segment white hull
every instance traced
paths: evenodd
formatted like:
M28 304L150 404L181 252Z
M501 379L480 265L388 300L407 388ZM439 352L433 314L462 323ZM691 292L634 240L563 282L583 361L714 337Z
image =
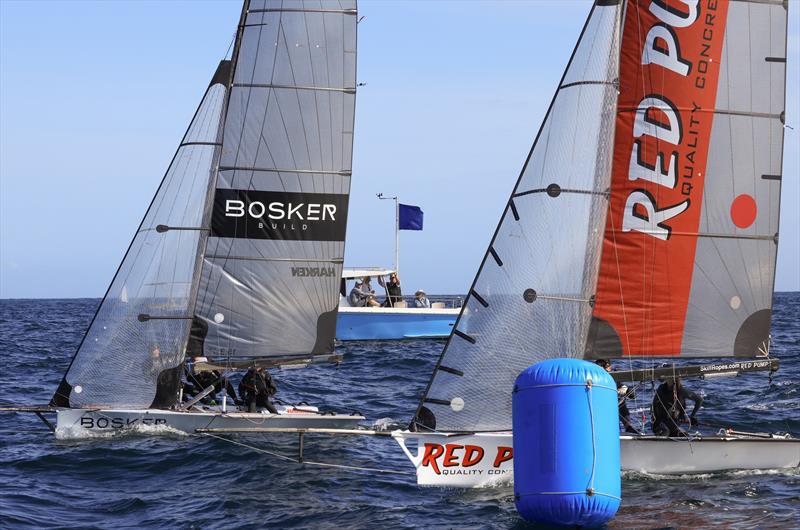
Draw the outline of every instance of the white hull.
M119 432L126 430L178 431L186 433L195 433L197 429L232 429L255 428L294 429L343 429L354 428L365 418L359 415L329 414L321 414L314 412L288 412L280 409L278 414L241 412L235 411L224 413L220 410L180 411L150 409L146 410L113 410L59 409L57 413L56 436L63 438L80 438Z
M622 470L654 474L692 474L736 470L796 468L800 465L800 439L738 437L734 436L709 436L690 440L649 436L624 436L620 436ZM513 458L509 453L512 447L512 432L455 435L440 433L417 433L406 431L396 431L393 436L416 468L418 484L449 487L482 487L513 481ZM409 442L417 445L409 448Z

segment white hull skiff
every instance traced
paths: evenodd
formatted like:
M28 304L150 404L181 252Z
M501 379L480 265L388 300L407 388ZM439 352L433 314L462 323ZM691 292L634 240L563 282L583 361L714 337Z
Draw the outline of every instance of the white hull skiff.
M278 414L259 412L254 413L234 411L225 412L213 409L203 410L179 411L151 409L145 410L57 409L56 437L65 438L80 438L123 431L127 429L151 429L191 433L207 429L245 429L249 428L298 430L309 429L353 429L366 418L358 414L342 414L318 413L314 407L286 408L278 408Z
M736 470L776 469L797 468L800 464L800 439L772 437L728 436L706 436L687 439L621 435L621 470L660 475L694 474ZM484 487L513 482L513 461L512 436L511 432L470 434L425 433L397 431L391 434L415 467L418 485L453 487Z

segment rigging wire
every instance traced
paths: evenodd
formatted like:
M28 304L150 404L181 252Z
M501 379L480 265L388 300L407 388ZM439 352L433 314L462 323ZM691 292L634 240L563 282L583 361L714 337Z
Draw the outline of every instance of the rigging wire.
M282 460L292 462L299 465L304 465L335 468L347 470L402 475L415 475L415 472L390 470L363 466L356 466L304 460L299 461L294 458L241 442L209 433L198 433L198 434L216 439L249 449L256 452L269 455Z

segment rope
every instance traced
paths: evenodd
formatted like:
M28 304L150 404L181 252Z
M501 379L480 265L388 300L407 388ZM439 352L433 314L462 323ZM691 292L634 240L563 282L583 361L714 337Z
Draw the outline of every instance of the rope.
M306 460L299 462L293 458L247 444L209 433L198 433L198 434L218 439L224 441L261 453L270 455L283 460L292 462L301 465L306 465L336 468L357 471L375 472L379 473L403 475L414 475L415 473L404 471L399 471L375 468L359 466L354 466L321 462L311 461Z
M592 392L593 385L587 385L587 391L589 410L591 428L592 438L592 466L590 478L589 489L593 494L595 493L594 488L594 481L596 466L596 441L594 420L593 415Z

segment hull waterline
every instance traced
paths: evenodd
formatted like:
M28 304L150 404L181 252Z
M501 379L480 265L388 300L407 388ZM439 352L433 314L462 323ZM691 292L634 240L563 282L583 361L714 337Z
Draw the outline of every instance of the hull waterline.
M800 467L800 439L775 437L763 438L728 436L709 436L693 439L622 435L621 440L621 470L659 475L699 474L736 470L787 469ZM418 433L397 430L392 435L416 469L417 481L420 485L451 487L483 487L513 482L512 432L468 434Z
M341 429L354 428L365 418L357 414L323 414L311 412L290 412L275 414L240 412L236 411L226 412L214 410L192 411L178 411L151 409L146 410L104 409L59 409L57 413L56 436L63 438L76 438L89 437L136 429L144 431L177 431L191 434L200 429L236 429L256 427L282 429Z

